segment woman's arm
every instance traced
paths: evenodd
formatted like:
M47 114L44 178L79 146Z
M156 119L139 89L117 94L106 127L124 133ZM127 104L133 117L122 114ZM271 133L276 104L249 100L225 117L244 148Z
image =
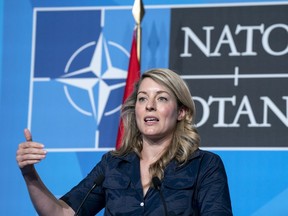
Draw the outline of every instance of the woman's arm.
M42 160L46 157L46 152L43 145L32 141L32 137L30 132L28 129L24 129L24 134L27 142L20 143L16 155L16 159L19 167L21 171L28 189L31 200L38 214L42 216L49 215L66 216L70 215L72 216L75 214L74 210L63 201L57 199L48 189L43 183L34 166L34 165Z
M199 188L197 200L198 200L198 204L200 208L200 216L233 216L231 205L230 195L229 190L227 177L224 165L220 157L212 153L205 153L203 156L199 176L199 185L198 183Z

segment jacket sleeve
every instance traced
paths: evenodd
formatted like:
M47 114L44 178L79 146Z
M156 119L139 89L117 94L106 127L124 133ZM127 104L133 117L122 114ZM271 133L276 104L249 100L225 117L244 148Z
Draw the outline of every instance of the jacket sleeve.
M108 153L107 153L102 156L102 157L101 161L96 164L96 165L86 177L82 180L68 192L63 196L60 199L67 203L72 209L76 212L79 207L90 189L91 189L95 181L100 175L104 176L105 174L105 168L107 163ZM81 208L81 210L78 215L94 215L98 212L103 208L105 207L105 195L103 190L102 189L102 185L98 185L93 191L92 190L85 202Z
M227 177L224 165L220 157L213 153L207 152L202 155L202 160L199 172L198 181L199 179L198 186L198 194L197 198L198 202L198 205L200 209L200 216L232 216L232 210L231 206L230 195L228 186Z

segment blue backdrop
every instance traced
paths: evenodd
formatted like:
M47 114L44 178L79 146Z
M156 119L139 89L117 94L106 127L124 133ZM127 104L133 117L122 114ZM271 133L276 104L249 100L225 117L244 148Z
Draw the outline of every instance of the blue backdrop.
M134 21L131 11L134 0L123 1L119 0L94 1L72 0L67 1L47 0L0 1L0 118L0 158L1 164L0 191L0 215L37 215L32 205L23 179L16 163L15 157L18 144L24 140L23 128L30 127L35 141L43 142L48 150L47 158L36 166L42 179L53 193L59 197L80 181L100 159L103 153L114 147L117 130L121 100L128 64ZM284 142L281 148L232 148L202 147L217 153L222 157L227 171L234 215L239 216L252 216L288 215L288 152ZM250 1L209 1L175 0L165 1L147 0L143 2L146 8L146 13L142 22L143 34L141 71L154 67L169 67L169 53L171 8L210 5L210 7L216 7L224 3L235 3L234 5ZM287 126L283 133L275 138L276 143L287 139ZM286 105L286 117L288 120L288 105ZM105 83L95 77L102 77ZM252 146L255 139L250 137ZM117 71L111 75L110 70ZM274 4L272 0L266 4Z

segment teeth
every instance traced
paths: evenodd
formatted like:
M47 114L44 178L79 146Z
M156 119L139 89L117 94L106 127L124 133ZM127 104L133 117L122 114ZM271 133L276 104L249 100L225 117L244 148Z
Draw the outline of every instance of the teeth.
M146 123L148 121L158 121L158 119L156 118L151 118L153 117L149 118L145 118Z

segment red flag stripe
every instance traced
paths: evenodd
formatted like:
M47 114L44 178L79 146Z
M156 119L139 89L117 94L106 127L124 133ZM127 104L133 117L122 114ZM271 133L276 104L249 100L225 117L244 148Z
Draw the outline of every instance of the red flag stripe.
M133 89L135 82L139 80L140 76L140 64L137 55L137 43L136 32L134 29L132 43L130 53L130 57L128 71L126 82L126 84L123 97L123 103L129 96L133 91ZM124 131L122 120L120 120L118 131L118 133L116 143L116 149L118 149L121 147L121 143Z

